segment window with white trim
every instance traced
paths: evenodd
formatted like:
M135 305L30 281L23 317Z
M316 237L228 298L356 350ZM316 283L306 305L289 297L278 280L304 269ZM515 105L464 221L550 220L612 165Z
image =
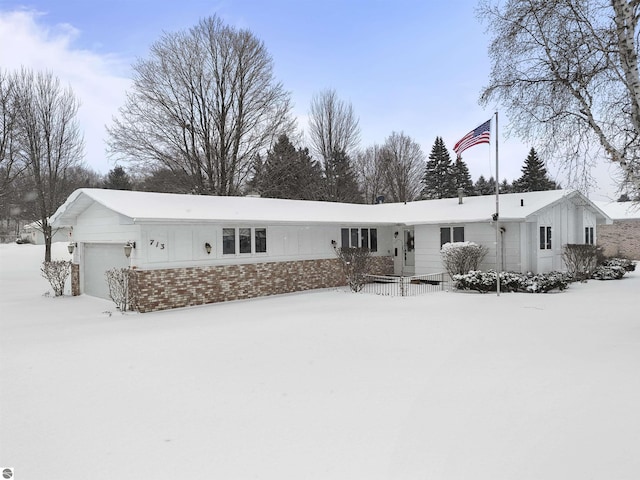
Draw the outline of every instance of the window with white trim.
M440 227L440 246L442 247L445 243L456 242L464 242L464 227L460 226L454 227Z
M377 228L341 228L341 248L349 248L351 247L356 248L360 247L363 248L367 248L372 252L377 252Z
M539 226L539 232L540 250L552 250L552 226Z
M266 228L256 228L248 227L232 228L223 228L223 255L267 253L267 232Z
M585 244L592 245L594 244L594 227L585 227Z

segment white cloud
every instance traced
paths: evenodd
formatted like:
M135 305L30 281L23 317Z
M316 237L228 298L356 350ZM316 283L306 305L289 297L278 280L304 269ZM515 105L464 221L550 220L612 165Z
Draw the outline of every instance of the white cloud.
M78 119L85 138L85 160L88 166L104 174L113 166L108 160L105 153L106 125L110 125L112 118L124 102L125 92L131 83L127 76L129 62L115 55L102 55L77 47L75 43L83 33L69 24L46 25L46 16L38 12L29 10L20 10L0 13L0 43L2 63L1 67L6 70L14 70L24 67L36 70L50 71L60 79L63 84L69 84L81 103Z

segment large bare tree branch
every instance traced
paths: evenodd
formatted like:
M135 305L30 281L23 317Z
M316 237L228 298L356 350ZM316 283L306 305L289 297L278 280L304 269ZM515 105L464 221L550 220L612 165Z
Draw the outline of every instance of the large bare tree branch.
M149 58L134 65L135 75L133 89L109 131L111 152L134 164L168 168L191 179L193 193L224 195L239 195L256 156L267 149L279 134L291 131L294 126L290 116L290 96L274 78L272 61L263 44L248 31L232 29L215 16L203 20L188 31L165 35L151 47Z
M509 0L502 4L487 0L480 5L479 15L487 21L493 37L490 49L492 68L489 83L482 91L481 103L495 102L504 106L511 121L511 130L525 140L538 144L547 157L554 157L567 171L568 183L588 190L590 180L589 169L594 159L604 152L608 159L620 166L624 175L620 185L640 192L640 78L638 70L638 1L612 0Z

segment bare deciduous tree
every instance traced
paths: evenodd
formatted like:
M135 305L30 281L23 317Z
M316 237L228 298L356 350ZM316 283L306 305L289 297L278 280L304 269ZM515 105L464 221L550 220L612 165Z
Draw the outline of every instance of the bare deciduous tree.
M290 95L274 78L272 60L263 44L250 31L231 28L214 16L202 20L188 31L166 34L151 47L149 58L134 64L133 89L110 130L110 151L125 160L149 167L169 169L176 174L190 179L194 193L225 195L238 195L258 153L268 147L278 134L290 131L294 127L290 116Z
M386 192L386 180L383 150L379 145L374 145L355 155L354 167L365 202L365 203L374 204L378 196L385 196Z
M334 152L343 152L348 155L358 145L360 137L359 122L353 111L352 105L339 99L335 90L327 89L313 96L311 106L309 121L309 133L312 149L326 162L330 159Z
M493 0L484 0L480 5L479 16L488 22L493 38L490 48L492 67L489 84L482 92L481 103L486 104L494 100L507 107L513 130L529 142L547 146L546 155L554 154L569 171L569 183L585 187L589 179L588 170L592 159L603 149L609 159L622 167L622 185L630 185L636 192L640 191L640 78L638 70L638 37L639 1L635 0L509 0L499 3Z
M10 74L0 69L0 207L0 211L6 212L8 203L7 194L11 183L24 169L24 164L20 162L17 133L17 113L15 82L15 75Z
M383 153L386 177L386 182L389 200L395 202L402 202L413 201L419 197L421 189L421 180L425 165L424 160L424 155L419 144L403 133L394 132L386 139L383 149Z
M53 234L49 218L63 202L68 194L67 176L73 169L81 164L83 154L84 142L76 119L79 103L70 87L62 88L59 79L52 74L23 69L15 75L17 121L19 151L26 168L33 189L39 228L43 231L45 242L45 262L51 261L51 242Z

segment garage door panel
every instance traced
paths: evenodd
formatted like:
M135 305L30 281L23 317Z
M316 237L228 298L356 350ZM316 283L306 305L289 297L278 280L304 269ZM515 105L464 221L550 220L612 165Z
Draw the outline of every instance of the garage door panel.
M120 244L115 245L111 244L85 244L84 249L84 293L98 297L108 299L109 295L105 272L113 268L125 268L129 266L129 260L124 254L123 246Z

